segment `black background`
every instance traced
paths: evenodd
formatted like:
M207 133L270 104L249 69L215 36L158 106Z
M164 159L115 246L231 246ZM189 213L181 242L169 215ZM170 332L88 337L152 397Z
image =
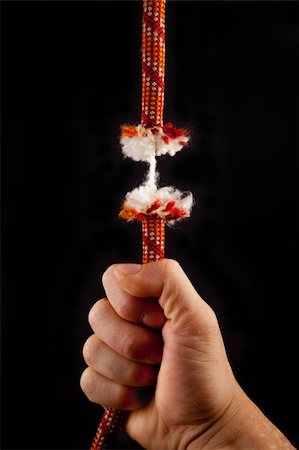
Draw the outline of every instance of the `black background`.
M2 176L2 295L2 447L12 449L86 449L92 440L101 412L99 407L88 402L79 387L80 375L85 366L81 354L83 343L91 332L87 320L88 309L102 295L101 274L109 264L119 261L139 261L141 232L138 224L129 225L116 217L124 194L142 181L146 165L122 159L118 139L121 123L138 123L140 115L141 74L140 63L142 2L2 2L2 125L3 129ZM243 388L273 422L298 446L299 440L296 434L298 395L295 382L297 362L295 249L296 239L296 149L295 145L296 71L299 37L296 21L297 4L285 2L169 2L167 8L167 62L165 119L192 130L192 145L174 158L164 157L158 163L162 185L171 184L194 193L196 202L192 218L167 231L167 255L179 261L201 294L217 313L233 369Z

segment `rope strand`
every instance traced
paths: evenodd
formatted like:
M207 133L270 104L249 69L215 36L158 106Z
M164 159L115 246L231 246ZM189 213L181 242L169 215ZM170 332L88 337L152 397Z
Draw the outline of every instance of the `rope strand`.
M164 257L165 247L165 221L159 217L149 216L142 220L142 263L145 264L153 261L162 259ZM90 450L101 450L108 449L114 433L119 430L126 416L126 412L116 409L108 408L103 415Z
M141 124L144 128L163 127L164 92L165 58L165 4L166 0L143 0L142 33L142 101ZM143 264L160 259L164 258L164 243L165 237L164 233L165 221L157 216L150 215L142 220L142 245L143 251L142 260ZM90 450L101 450L109 448L109 443L113 435L121 426L125 418L126 413L117 409L109 408L105 412L102 418L92 445ZM148 176L148 181L149 185L155 188L156 174L156 162L154 156L150 164L150 168Z
M141 124L146 128L159 127L163 127L164 92L165 88L164 80L165 74L165 0L144 0L143 5L142 32L142 103Z

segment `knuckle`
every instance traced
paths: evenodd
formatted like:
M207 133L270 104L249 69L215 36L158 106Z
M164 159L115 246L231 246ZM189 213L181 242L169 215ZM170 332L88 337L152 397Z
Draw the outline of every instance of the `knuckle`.
M217 336L219 335L220 331L218 320L216 315L214 311L208 304L204 303L201 310L200 315L200 323L201 333L208 337L213 339Z
M88 367L82 374L80 380L80 386L82 390L88 398L88 399L92 401L93 395L95 388L95 373L92 369Z
M104 315L108 304L107 299L103 298L103 299L97 301L92 307L89 312L88 318L89 324L90 324L92 328L98 324L99 320L103 320Z
M176 277L177 273L177 272L182 270L180 265L176 260L170 259L165 259L164 262L164 273L166 277L170 277L172 278Z
M88 322L89 322L92 327L96 321L97 321L99 313L100 300L93 305L89 312L88 317Z
M217 330L219 329L219 325L217 316L214 310L209 306L208 306L206 314L208 325L211 330Z
M108 273L109 269L108 267L104 273L103 272L101 279L103 287L104 286L105 286L108 276Z
M181 267L177 261L171 259L167 259L164 263L163 275L164 281L164 286L163 293L166 299L172 299L172 304L180 295L180 286L178 282L178 271L182 271Z
M109 279L112 273L114 265L112 265L108 267L105 271L102 276L102 284L104 287L105 289L105 286Z
M92 334L86 341L84 345L82 353L85 361L88 366L92 366L93 365L96 358L98 352L99 342L96 336Z

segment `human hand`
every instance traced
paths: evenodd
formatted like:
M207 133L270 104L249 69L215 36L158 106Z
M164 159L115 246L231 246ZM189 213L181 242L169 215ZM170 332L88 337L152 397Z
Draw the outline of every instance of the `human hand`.
M86 341L83 352L88 367L81 376L81 387L91 401L110 407L129 411L124 427L128 435L147 449L194 449L237 448L246 450L251 448L262 449L269 448L269 438L274 448L293 448L287 440L247 397L235 379L228 361L217 320L213 311L197 293L179 265L174 261L165 259L142 266L131 264L113 265L103 274L103 283L108 300L104 299L96 303L90 311L89 320L95 334Z

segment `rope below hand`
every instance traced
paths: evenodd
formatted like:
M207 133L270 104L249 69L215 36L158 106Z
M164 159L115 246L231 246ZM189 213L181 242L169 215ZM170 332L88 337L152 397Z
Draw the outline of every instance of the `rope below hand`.
M143 256L142 260L143 264L147 263L153 260L163 259L164 255L164 220L157 218L147 218L149 219L142 222L143 250ZM103 415L91 448L91 450L100 450L109 448L109 443L112 439L114 433L120 428L127 412L116 409L108 408Z
M143 0L142 33L142 101L141 124L137 125L123 125L120 142L124 156L129 157L137 161L145 161L149 164L149 168L145 183L127 194L119 216L128 221L137 220L142 223L142 263L145 264L163 258L165 249L165 223L172 224L176 221L189 216L193 201L190 193L185 194L169 186L157 188L156 156L168 154L172 156L188 144L188 132L184 129L175 128L171 123L163 125L164 91L165 61L165 0ZM109 443L113 435L121 426L126 413L117 409L107 408L102 418L90 450L100 450L109 448Z

